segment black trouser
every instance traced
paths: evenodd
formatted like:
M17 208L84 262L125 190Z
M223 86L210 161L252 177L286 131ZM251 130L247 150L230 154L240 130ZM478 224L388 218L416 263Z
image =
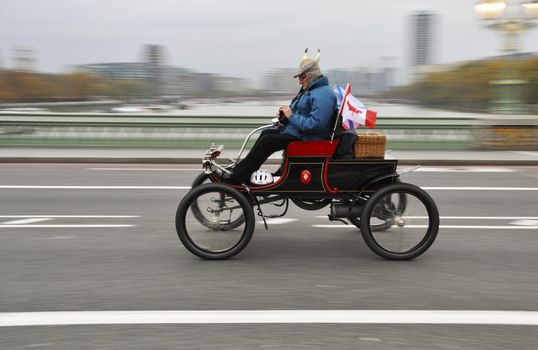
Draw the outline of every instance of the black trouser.
M289 143L300 140L296 137L288 134L282 134L280 129L267 129L259 137L248 154L244 159L237 163L233 170L233 178L239 182L247 182L250 178L251 174L260 167L271 154L277 151L285 149Z

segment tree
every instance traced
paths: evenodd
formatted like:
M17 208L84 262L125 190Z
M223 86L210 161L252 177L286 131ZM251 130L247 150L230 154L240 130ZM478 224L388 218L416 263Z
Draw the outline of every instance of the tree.
M498 60L492 61L481 61L462 64L452 70L427 74L424 78L412 85L391 90L386 96L391 97L397 97L415 100L424 105L453 108L477 109L486 110L490 102L494 96L493 81L501 79L501 74L508 71L519 79L527 80L525 102L531 104L538 104L538 58L519 62Z

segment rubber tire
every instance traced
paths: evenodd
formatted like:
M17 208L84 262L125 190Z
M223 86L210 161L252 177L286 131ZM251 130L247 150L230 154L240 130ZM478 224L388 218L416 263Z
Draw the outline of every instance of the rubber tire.
M394 222L385 222L387 223L380 224L373 226L373 231L378 232L383 231L391 227L393 223ZM407 205L407 200L405 196L405 195L401 196L401 197L399 202L400 206L398 209L400 212L404 212ZM361 228L360 219L358 218L352 217L354 218L349 218L350 222L360 229Z
M221 260L231 258L243 250L248 244L252 238L255 226L255 219L252 207L246 197L237 190L227 185L210 183L211 184L203 184L192 189L181 201L176 212L175 223L178 236L180 240L188 251L201 258L208 260ZM190 203L201 195L209 192L223 192L236 200L243 210L243 219L245 223L245 227L243 235L237 244L233 247L223 252L216 253L202 249L194 244L191 240L187 232L185 225L185 219Z
M203 172L199 174L198 174L196 178L193 181L191 185L191 189L198 186L202 184L207 180L209 179L209 175L208 175Z
M377 225L374 227L374 231L379 232L379 231L383 231L389 228L392 224L393 223L389 222L388 223ZM353 217L349 217L351 218L348 218L350 222L356 226L360 231L361 227L360 218ZM407 202L405 196L402 198L400 198L400 206L403 206L403 208L399 208L402 212L404 211L407 204ZM399 178L395 178L395 183L401 183L401 181Z
M386 259L391 260L410 260L424 253L434 242L438 233L439 225L439 214L438 209L434 201L427 192L414 185L405 183L396 183L383 188L372 195L365 204L361 217L361 233L364 240L367 245L373 252ZM391 192L403 192L413 194L425 205L428 215L431 220L431 224L423 240L409 251L402 253L396 253L388 251L379 245L375 240L370 229L369 220L378 200Z
M200 173L194 180L191 186L191 190L196 187L202 185L207 179L208 181L210 176L204 173ZM223 225L221 229L223 231L227 231L235 228L241 225L244 221L244 217L240 216L234 221L227 225ZM200 211L200 210L196 204L192 206L192 211L195 216L199 221L201 223L205 225L203 226L210 227L204 224L206 220L204 215Z

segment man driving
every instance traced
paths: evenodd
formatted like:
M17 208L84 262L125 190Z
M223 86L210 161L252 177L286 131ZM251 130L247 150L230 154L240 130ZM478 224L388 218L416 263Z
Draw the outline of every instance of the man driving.
M319 49L315 59L309 59L306 50L294 78L298 78L301 89L297 95L291 102L289 106L285 105L280 106L277 116L282 124L281 128L265 130L259 137L246 157L237 163L231 170L231 174L221 173L223 181L241 184L248 181L252 173L258 169L272 153L285 149L290 142L297 141L308 141L329 139L332 127L333 118L336 108L337 99L329 84L328 78L323 76L318 64L320 56Z

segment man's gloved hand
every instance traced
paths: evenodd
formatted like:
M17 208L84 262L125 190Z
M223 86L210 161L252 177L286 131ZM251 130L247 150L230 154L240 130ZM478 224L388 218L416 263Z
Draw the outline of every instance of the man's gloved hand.
M278 118L280 123L284 125L288 122L289 117L292 115L292 111L290 107L286 105L282 105L279 109L279 114Z
M288 118L286 118L285 113L281 110L279 110L279 114L278 118L279 122L281 125L285 125L288 121Z

